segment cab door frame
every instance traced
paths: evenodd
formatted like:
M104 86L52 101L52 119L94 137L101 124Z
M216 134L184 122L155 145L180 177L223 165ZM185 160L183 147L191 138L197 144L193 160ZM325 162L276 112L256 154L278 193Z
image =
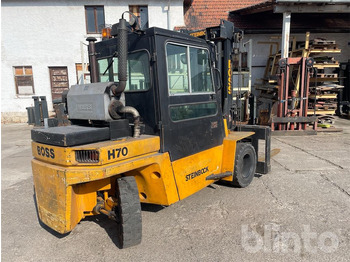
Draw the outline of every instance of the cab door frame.
M225 134L224 130L222 114L220 104L220 98L217 94L218 91L213 80L213 72L208 47L205 42L193 43L193 41L187 41L183 39L179 39L160 36L156 36L155 40L157 59L157 75L159 90L159 98L161 110L161 139L162 143L161 152L168 152L172 162L212 148L217 146L222 145ZM169 87L167 51L168 44L196 48L207 51L212 84L213 88L212 92L185 93L175 94L171 94ZM212 114L185 119L174 119L172 113L173 107L192 107L199 110L203 109L208 110ZM216 109L215 113L209 108L213 103ZM187 81L191 81L189 72ZM191 63L190 59L187 60Z

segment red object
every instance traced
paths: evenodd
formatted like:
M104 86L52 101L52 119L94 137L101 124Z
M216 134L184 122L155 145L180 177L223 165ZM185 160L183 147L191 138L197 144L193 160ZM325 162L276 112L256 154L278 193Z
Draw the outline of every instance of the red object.
M193 0L190 5L185 5L184 14L185 23L187 30L197 30L209 27L216 26L221 19L229 20L229 12L243 8L255 5L262 2L266 2L266 0L243 0L239 1L225 0Z
M313 61L304 57L291 58L281 59L279 63L280 67L278 96L277 117L272 121L271 128L273 130L306 130L308 118L307 114L308 108L308 104L309 82ZM291 68L294 72L299 71L300 75L299 79L293 75L292 76ZM313 127L316 131L317 122L308 121L313 123ZM299 90L296 90L297 82L299 80Z

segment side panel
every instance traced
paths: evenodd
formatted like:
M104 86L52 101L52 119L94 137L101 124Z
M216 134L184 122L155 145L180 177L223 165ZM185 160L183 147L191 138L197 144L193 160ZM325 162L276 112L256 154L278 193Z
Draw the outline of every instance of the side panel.
M206 177L212 174L219 174L221 171L222 160L223 146L221 145L208 150L177 160L172 163L175 176L176 183L178 188L179 194L181 200L191 195L209 185L213 183L213 180L206 180Z
M62 234L69 232L86 216L85 212L91 212L97 203L97 198L96 191L105 190L111 189L109 178L95 181L87 183L83 183L75 185L67 185L65 170L60 168L53 169L51 166L35 160L33 160L32 165L36 199L39 216L42 222L56 231Z
M163 154L161 162L156 163L136 169L130 172L126 173L126 175L131 175L135 177L139 192L140 200L143 203L147 203L163 205L169 205L178 201L179 201L179 198L173 174L173 172L169 156L168 154Z
M223 146L223 156L222 173L231 172L233 172L234 166L235 154L237 141L236 140L224 139Z
M86 165L94 166L108 164L127 159L133 158L142 155L159 151L160 145L160 138L157 136L152 136L142 135L138 138L132 138L122 139L115 141L107 141L72 147L63 147L47 145L35 142L32 142L32 153L35 158L44 162L66 166L88 166ZM80 163L75 160L75 150L95 150L99 152L99 163Z
M39 216L42 222L61 234L69 232L71 221L70 217L71 187L67 187L65 183L65 174L63 169L52 169L44 166L38 165L36 160L32 160L32 167L34 184L35 188L36 202Z

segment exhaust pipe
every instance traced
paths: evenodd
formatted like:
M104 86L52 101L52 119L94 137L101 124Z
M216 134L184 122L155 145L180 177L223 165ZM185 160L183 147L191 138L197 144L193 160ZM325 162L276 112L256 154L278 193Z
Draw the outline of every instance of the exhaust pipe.
M118 58L118 85L111 85L111 91L115 97L111 101L108 108L110 116L114 119L119 119L121 118L120 114L124 114L127 113L132 114L134 121L134 132L133 137L140 137L140 116L138 111L134 108L129 106L125 106L125 97L123 93L126 87L127 77L127 65L128 43L128 36L127 21L122 17L119 21L118 30L117 28L118 36L117 44Z
M135 108L128 106L123 106L119 111L119 113L129 113L133 115L134 121L134 132L133 137L139 137L140 135L140 117L139 113Z
M119 96L120 94L124 92L126 86L127 76L127 65L128 43L128 36L127 21L123 18L122 17L119 21L117 32L118 32L117 46L118 58L118 79L119 83L112 90L112 91L115 96Z
M108 108L109 112L109 113L113 119L119 119L121 118L120 114L124 114L128 113L132 115L134 120L134 132L133 137L139 137L140 135L140 116L138 111L134 108L129 106L125 106L122 101L119 100L115 98L113 98L110 103Z
M85 40L89 42L88 49L89 57L90 71L91 83L95 83L98 82L97 62L96 56L95 41L96 43L97 39L93 37L89 37Z

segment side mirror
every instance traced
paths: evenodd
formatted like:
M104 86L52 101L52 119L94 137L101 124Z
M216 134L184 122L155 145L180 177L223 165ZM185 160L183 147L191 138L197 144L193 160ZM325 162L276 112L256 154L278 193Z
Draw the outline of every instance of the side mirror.
M198 65L206 65L208 62L208 58L207 54L198 54L198 62L197 60Z
M187 64L187 54L182 54L181 56L180 54L180 59L181 63L186 64Z

